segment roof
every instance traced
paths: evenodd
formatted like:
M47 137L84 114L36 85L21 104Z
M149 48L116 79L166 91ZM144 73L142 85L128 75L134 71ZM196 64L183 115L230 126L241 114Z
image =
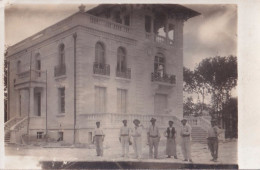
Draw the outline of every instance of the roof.
M200 13L184 6L175 4L146 4L144 5L149 5L155 8L160 7L164 8L168 10L168 12L171 12L177 14L184 14L185 18L187 19L200 15ZM105 9L113 8L122 4L103 4L102 5L98 5L98 6L91 9L86 12L87 13L94 15L100 14L100 13L104 12L104 8ZM131 5L129 4L123 4L124 5ZM138 4L141 5L143 4Z

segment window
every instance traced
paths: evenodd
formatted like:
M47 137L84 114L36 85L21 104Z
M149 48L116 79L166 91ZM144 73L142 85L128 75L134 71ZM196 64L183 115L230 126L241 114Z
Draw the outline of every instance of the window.
M43 132L37 132L37 139L42 139L43 137Z
M117 89L117 112L120 113L127 113L127 90L121 89Z
M65 45L64 44L60 44L59 47L59 65L65 65Z
M106 88L104 87L95 87L95 112L98 113L104 113L106 110Z
M21 71L21 63L20 59L17 63L17 73L20 73Z
M63 88L59 88L59 107L60 113L65 113L65 87L61 87Z
M120 72L126 72L127 68L126 67L126 53L124 48L120 47L119 46L117 53L117 71Z
M128 26L130 26L130 15L125 15L124 18L124 24Z
M103 44L99 42L97 44L96 42L95 51L95 62L97 63L97 67L100 68L104 68L105 64L105 49Z
M174 31L174 25L173 24L169 24L168 38L173 41L174 41L174 37L175 38L174 36L175 32L174 34L175 29Z
M164 114L164 113L167 108L167 95L165 94L156 94L154 98L154 113L157 114Z
M37 116L41 116L41 93L39 92L35 94L36 96L36 103L37 101L36 105L37 103L36 110L36 114Z
M145 31L151 33L151 28L152 20L151 16L145 16Z
M162 75L163 77L163 75L165 72L165 58L163 54L159 53L155 56L154 65L154 71L155 73L159 73L161 77Z

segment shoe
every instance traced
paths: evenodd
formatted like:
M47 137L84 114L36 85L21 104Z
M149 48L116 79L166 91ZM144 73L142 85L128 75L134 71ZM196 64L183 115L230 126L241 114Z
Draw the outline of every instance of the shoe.
M174 156L174 159L178 159L177 156Z
M189 162L193 163L192 159L189 159Z
M209 160L212 161L214 161L214 159Z
M166 157L169 158L171 158L171 156Z
M185 161L189 161L186 159L182 160Z

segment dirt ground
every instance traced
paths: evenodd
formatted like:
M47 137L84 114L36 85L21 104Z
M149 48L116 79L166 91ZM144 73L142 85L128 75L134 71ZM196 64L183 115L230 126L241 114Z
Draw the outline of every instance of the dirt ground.
M178 159L170 158L166 158L165 151L165 140L161 140L159 147L159 159L148 159L149 150L148 145L143 146L143 158L140 160L134 159L134 153L132 145L130 148L129 158L121 158L121 148L120 143L114 147L105 147L103 157L97 157L95 152L94 146L86 147L60 146L56 144L51 146L49 145L44 147L42 146L28 146L6 145L5 150L5 168L12 169L39 169L41 168L39 164L40 161L63 161L64 163L72 161L137 161L149 162L182 163L188 163L183 161L183 157L181 151L180 145L177 145L177 153ZM219 157L218 162L214 162L210 161L211 157L210 153L206 144L193 143L191 146L192 154L191 152L192 158L194 163L209 164L237 164L237 140L227 140L224 142L219 142Z

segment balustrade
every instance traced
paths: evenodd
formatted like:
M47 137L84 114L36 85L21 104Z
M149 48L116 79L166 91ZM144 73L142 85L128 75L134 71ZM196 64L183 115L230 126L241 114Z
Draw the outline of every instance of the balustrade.
M65 64L61 64L56 66L55 65L54 72L54 76L56 77L64 75L66 75L66 65Z
M131 69L129 68L128 67L126 71L120 71L116 70L116 77L126 78L127 79L131 79Z
M94 62L93 67L93 73L96 74L105 75L109 76L110 74L110 65L106 64L105 64Z
M176 76L174 75L172 75L164 73L162 74L158 72L155 72L151 73L151 81L156 81L165 83L176 84Z

